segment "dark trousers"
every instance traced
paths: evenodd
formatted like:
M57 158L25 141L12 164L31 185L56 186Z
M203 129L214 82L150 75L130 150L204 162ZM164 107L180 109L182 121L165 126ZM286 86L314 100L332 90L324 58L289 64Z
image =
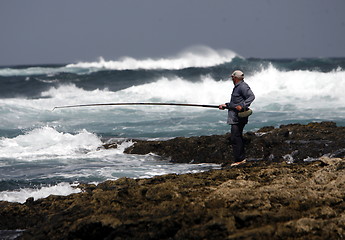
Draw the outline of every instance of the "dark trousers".
M245 153L243 135L243 130L245 126L245 123L240 123L236 124L232 124L231 127L231 142L233 150L234 161L237 162L239 162L245 159Z

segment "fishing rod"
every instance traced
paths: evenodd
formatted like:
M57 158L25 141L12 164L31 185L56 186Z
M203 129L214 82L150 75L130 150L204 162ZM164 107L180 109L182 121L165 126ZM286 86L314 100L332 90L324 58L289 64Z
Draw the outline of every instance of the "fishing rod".
M209 105L195 104L191 104L173 103L150 103L146 102L142 103L143 102L139 102L135 103L104 103L88 104L74 105L60 106L54 107L52 111L53 111L56 109L66 108L83 107L103 106L113 106L132 105L150 105L169 106L181 106L196 107L215 108L219 108L219 106L217 105Z

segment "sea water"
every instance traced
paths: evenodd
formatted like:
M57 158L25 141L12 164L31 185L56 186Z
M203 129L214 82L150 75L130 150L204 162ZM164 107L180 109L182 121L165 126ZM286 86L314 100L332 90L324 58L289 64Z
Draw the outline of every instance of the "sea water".
M229 101L233 85L229 77L233 70L239 69L245 72L245 80L251 87L256 97L251 107L254 111L245 130L254 131L264 126L278 126L282 124L333 121L339 126L345 126L345 58L281 59L246 59L229 50L216 50L203 46L188 49L173 56L157 59L136 59L128 57L112 60L99 59L93 62L83 62L56 65L4 66L0 68L0 200L19 202L23 202L30 197L37 199L53 194L64 195L80 191L76 186L80 183L97 183L110 179L117 179L122 177L141 178L171 173L198 172L220 167L215 164L172 164L167 160L153 154L143 155L124 154L124 149L132 145L136 139L153 140L157 139L164 140L179 136L194 136L224 134L230 130L226 122L227 111L209 108L162 106L108 106L52 109L58 106L82 104L129 102L158 102L203 104L218 105ZM104 149L100 147L106 142L120 142L116 149Z

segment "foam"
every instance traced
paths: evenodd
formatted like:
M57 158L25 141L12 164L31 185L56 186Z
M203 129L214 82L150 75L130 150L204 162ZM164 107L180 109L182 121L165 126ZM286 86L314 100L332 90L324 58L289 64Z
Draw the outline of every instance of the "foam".
M256 96L254 104L258 108L263 110L272 104L284 106L289 105L301 109L308 109L312 108L316 109L333 107L331 108L341 107L345 101L345 95L342 93L345 88L345 70L339 69L325 73L321 72L304 70L286 71L279 71L271 65L267 69L263 69L246 78Z
M65 66L61 67L54 67L56 68L48 67L34 67L15 69L17 68L4 68L0 69L0 76L6 77L13 76L25 76L42 75L53 76L60 73L67 73L84 74L88 74L97 71L97 69L91 69L93 68L88 69L84 68L68 67Z
M77 158L83 156L90 151L94 151L103 144L100 139L94 134L90 133L85 130L73 135L73 134L59 132L51 127L40 127L42 128L37 128L23 135L20 135L14 138L0 138L0 158L14 158L26 161L43 160L51 158Z
M137 59L130 57L123 57L118 60L114 61L106 61L101 57L98 62L81 62L74 64L70 64L65 67L69 68L97 68L101 69L122 70L151 69L170 69L175 70L193 67L209 67L222 64L231 61L236 55L233 51L224 49L219 50L215 50L209 47L205 46L193 46L195 47L190 47L173 57L167 58L151 59L153 58L141 59Z
M56 185L51 186L47 186L40 188L32 189L34 188L24 188L17 191L6 191L0 192L0 201L16 202L23 203L30 197L33 197L35 201L36 200L42 198L48 197L50 195L58 195L65 196L69 195L73 193L78 193L82 191L78 188L74 188L72 184L67 183L63 182L65 183L60 183Z
M227 49L222 49L216 50L209 47L200 45L187 48L175 56L153 59L155 58L139 59L127 56L122 57L117 60L111 60L107 61L101 56L97 62L80 62L60 67L40 67L16 68L4 68L0 69L0 76L8 77L9 76L23 76L42 75L53 76L60 73L91 74L90 73L105 69L114 70L129 70L144 69L148 70L153 69L168 69L175 70L193 67L209 67L229 62L238 55L232 51Z
M107 128L117 121L135 121L139 118L151 119L155 117L164 116L164 112L175 111L176 107L165 107L163 112L162 107L154 106L134 106L102 107L63 109L51 110L57 106L98 103L125 102L162 102L208 104L216 105L229 101L233 85L230 79L217 80L207 75L201 77L200 81L193 82L178 76L162 77L153 82L134 86L114 92L107 89L84 90L73 84L67 84L54 87L41 93L41 98L34 99L12 98L0 99L0 119L3 129L24 129L49 125L54 126L67 126L66 132L71 131L71 127L81 124L104 123ZM313 115L303 114L300 118L306 117L313 118L330 114L330 111L337 111L337 117L344 116L344 108L345 96L342 92L345 88L345 70L339 69L326 73L315 71L300 70L292 71L280 71L271 65L246 76L245 80L251 87L257 98L252 105L254 112L265 112L269 111L278 112L309 111ZM183 113L208 110L204 108L189 108L179 107L178 111ZM108 111L112 110L129 109L133 111L125 114ZM80 128L72 128L73 131Z
M134 98L137 101L152 101L156 99L163 101L172 102L208 104L215 104L224 102L225 99L229 98L229 92L232 87L228 81L216 81L208 76L204 76L200 82L191 82L179 77L168 78L164 77L155 82L131 87L118 92L122 99L127 97L127 101Z
M68 84L57 87L53 87L47 91L41 93L42 98L36 99L23 99L19 98L5 99L0 99L0 102L3 113L10 114L3 119L3 123L11 119L15 119L22 114L26 116L30 116L30 111L34 110L35 115L39 112L52 110L56 106L66 105L96 103L123 102L142 102L146 101L159 102L193 103L208 104L218 104L229 101L230 96L233 86L231 81L227 79L221 80L213 79L209 76L203 76L200 82L192 82L187 79L172 76L170 77L162 77L153 82L130 87L116 92L109 91L108 89L97 89L89 91L77 87L73 84ZM258 107L260 110L265 108L269 105L290 105L305 109L310 108L314 108L327 107L327 104L332 103L332 107L341 107L345 101L345 95L342 93L345 88L345 71L340 69L326 73L314 71L301 70L291 71L280 71L272 66L267 67L269 68L259 70L251 75L247 75L245 80L251 87L256 96L254 106ZM53 114L60 114L62 111L57 111Z
M345 100L345 95L342 93L345 88L345 71L339 69L327 73L312 71L301 70L291 71L279 71L271 65L269 68L260 70L251 75L246 76L245 80L250 86L256 96L253 106L263 111L269 105L295 106L302 109L314 108L315 109L327 107L331 104L333 108L338 107L342 107ZM189 103L212 104L219 104L229 101L233 85L231 80L226 79L217 81L208 76L204 76L200 82L191 82L185 79L177 77L168 78L163 77L155 82L131 87L118 92L119 99L141 101L152 101L157 100L161 101Z
M195 173L205 171L212 169L218 169L221 167L217 164L179 164L177 163L173 164L165 161L159 160L153 154L149 154L144 156L139 157L135 155L129 155L121 161L114 162L114 159L112 165L105 165L96 169L83 169L87 172L80 173L80 171L71 173L52 175L53 176L48 175L47 178L52 177L69 175L70 178L76 178L90 174L92 174L91 178L99 176L98 179L109 180L115 180L121 177L148 178L159 175L173 173L179 174L186 173ZM46 186L39 188L23 188L19 190L11 191L4 191L0 192L0 201L18 202L23 203L30 197L34 197L34 200L47 197L50 195L60 195L65 196L74 193L78 193L82 191L74 186L78 185L63 182L56 185Z

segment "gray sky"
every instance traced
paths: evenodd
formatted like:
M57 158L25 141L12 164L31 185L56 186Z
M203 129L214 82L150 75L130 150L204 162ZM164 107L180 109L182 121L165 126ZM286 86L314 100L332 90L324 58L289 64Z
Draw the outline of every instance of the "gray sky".
M151 58L172 56L186 48L196 45L205 45L215 49L229 49L245 57L270 58L327 57L345 57L345 0L91 0L0 0L0 65L10 65L52 63L70 63L80 61L95 61L101 56L108 60L115 60L123 56L129 56L137 58Z

